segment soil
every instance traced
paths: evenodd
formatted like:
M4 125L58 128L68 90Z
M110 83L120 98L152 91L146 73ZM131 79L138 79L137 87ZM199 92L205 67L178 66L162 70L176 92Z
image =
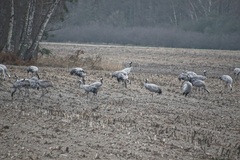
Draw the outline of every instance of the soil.
M21 78L27 78L33 76L25 71L26 66L6 65L12 77L0 82L0 159L86 159L112 159L180 159L184 160L189 159L201 160L206 159L240 159L240 76L238 80L233 74L233 69L240 66L240 51L182 49L109 45L42 43L41 46L50 50L52 54L48 56L40 56L37 63L40 78L52 81L55 87L48 88L49 93L40 99L41 91L30 89L30 96L26 96L24 90L21 94L17 91L11 99L12 84L15 80L14 73ZM193 89L190 95L186 97L182 95L181 87L182 83L177 79L178 74L187 69L203 75L203 70L207 70L206 86L210 93ZM78 77L70 75L70 67L81 67L87 71L86 82L88 84L96 81L103 77L103 84L96 97L90 93L88 99L85 92L79 88ZM133 64L133 69L129 76L131 83L126 88L110 75L113 71L125 68L131 60ZM163 92L161 95L151 93L142 86L145 79L160 86ZM227 74L233 77L233 90L226 88L224 84L219 78L222 74ZM76 51L81 49L85 53L74 57Z

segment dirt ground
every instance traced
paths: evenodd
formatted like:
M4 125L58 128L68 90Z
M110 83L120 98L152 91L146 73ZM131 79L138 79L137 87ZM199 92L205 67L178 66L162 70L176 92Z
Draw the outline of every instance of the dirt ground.
M219 76L225 74L233 76L233 69L240 66L240 51L201 50L127 46L107 45L42 43L42 47L52 50L52 56L40 56L37 63L40 79L47 79L53 81L54 87L48 89L49 93L40 99L41 91L35 90L30 90L31 96L27 97L17 92L11 99L12 84L15 80L14 73L21 78L32 77L24 71L25 66L7 65L12 77L0 82L0 159L54 159L58 160L81 159L102 159L106 160L131 159L167 159L198 160L211 159L215 160L240 159L240 79L234 79L232 91L224 87L224 83L219 80ZM184 97L181 93L181 83L177 78L178 74L185 70L190 70L202 75L204 70L208 70L206 84L210 94L198 92L195 88L189 97ZM79 88L78 77L70 75L69 69L74 66L83 68L87 71L86 84L99 80L103 76L103 85L96 97L90 94L88 99L83 90ZM111 72L127 67L129 61L133 61L133 70L129 77L132 82L125 89L122 84L111 78ZM163 95L152 94L143 87L143 81L147 78L150 82L161 86ZM74 57L76 50L83 50L84 54Z

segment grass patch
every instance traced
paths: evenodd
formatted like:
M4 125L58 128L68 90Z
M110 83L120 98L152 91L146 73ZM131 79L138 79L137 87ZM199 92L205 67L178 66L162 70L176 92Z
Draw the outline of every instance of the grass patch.
M36 64L36 60L24 61L20 58L14 53L8 52L9 53L3 52L1 52L0 55L0 62L1 64L16 65L20 66L23 65L32 65Z

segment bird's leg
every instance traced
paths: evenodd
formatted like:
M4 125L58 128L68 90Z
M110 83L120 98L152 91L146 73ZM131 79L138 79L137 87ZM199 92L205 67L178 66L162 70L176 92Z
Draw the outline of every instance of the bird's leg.
M6 72L7 76L10 78L11 77L9 73Z
M15 87L14 90L11 94L12 100L13 98L13 96L17 89Z
M48 92L44 93L44 90L46 90L46 89L42 89L42 93L40 98L44 97L44 95Z
M227 82L225 85L225 88L229 87L228 86Z
M125 88L127 88L127 81L125 79L124 82Z
M96 100L97 96L97 93L93 93L92 98L93 100L94 96Z
M128 78L127 80L130 85L131 83L131 82Z
M37 75L38 79L40 79L40 78L37 72L34 73Z
M29 88L25 88L25 97L29 97Z

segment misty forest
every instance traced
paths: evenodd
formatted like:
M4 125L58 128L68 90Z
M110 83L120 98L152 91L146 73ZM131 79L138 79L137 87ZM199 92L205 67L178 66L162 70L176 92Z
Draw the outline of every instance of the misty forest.
M17 56L24 60L28 60L36 57L39 52L43 51L39 46L39 41L70 42L83 43L114 44L146 46L193 48L204 49L217 49L236 50L240 49L240 1L236 0L126 0L120 0L116 1L108 0L33 0L5 0L0 2L0 50L6 52L16 53Z
M154 46L171 47L221 49L231 49L235 50L240 48L239 42L240 38L240 1L232 0L126 0L120 0L116 1L108 0L81 0L76 7L72 6L66 18L66 21L59 27L60 29L50 33L54 36L47 39L53 41L59 41L63 42L67 41L83 43L112 43L128 45Z

